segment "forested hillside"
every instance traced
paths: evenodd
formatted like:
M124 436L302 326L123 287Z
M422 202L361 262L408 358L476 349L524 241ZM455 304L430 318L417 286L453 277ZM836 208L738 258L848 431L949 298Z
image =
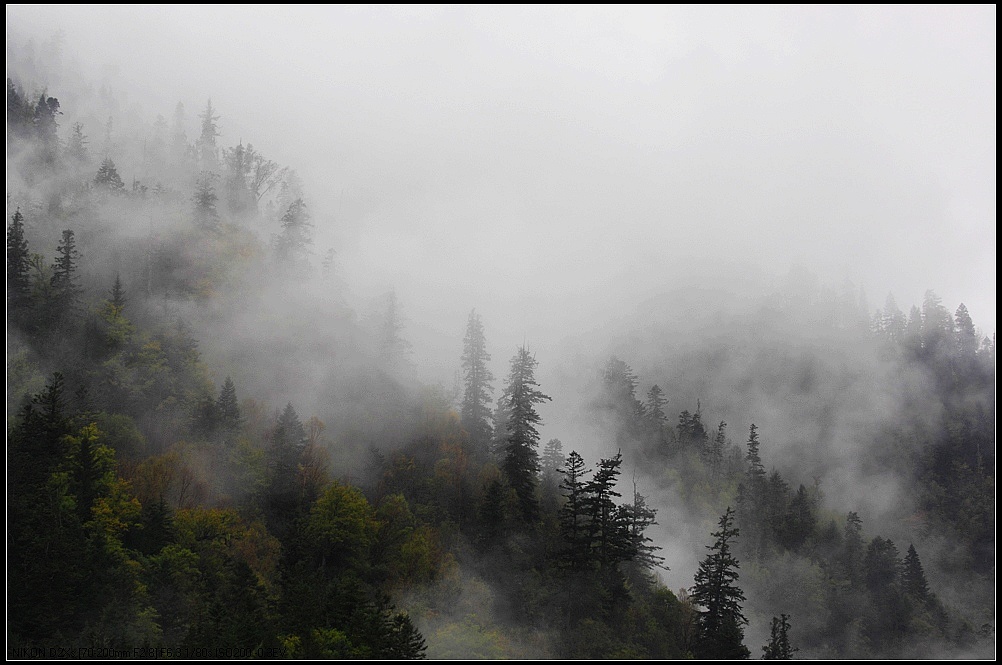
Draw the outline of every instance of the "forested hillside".
M475 301L466 320L455 321L457 384L453 391L417 380L401 301L393 291L365 311L352 304L336 247L317 247L312 201L293 165L281 165L225 130L228 111L207 100L158 111L163 115L120 112L113 92L46 87L57 65L41 56L9 63L7 86L7 657L503 658L944 658L994 657L995 466L995 339L978 332L965 305L947 307L932 290L905 315L891 296L875 313L854 293L834 298L824 287L769 293L739 316L715 315L710 333L685 336L653 322L607 355L583 358L566 384L543 385L541 367L558 362L524 346L499 349ZM577 421L569 433L543 437L544 415L550 407ZM651 300L645 321L686 318ZM571 440L581 430L595 431L599 445Z

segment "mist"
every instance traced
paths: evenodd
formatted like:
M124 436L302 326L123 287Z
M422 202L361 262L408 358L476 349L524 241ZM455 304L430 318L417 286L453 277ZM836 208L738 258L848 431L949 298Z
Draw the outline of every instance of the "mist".
M60 100L59 137L81 122L94 155L113 156L125 182L153 186L156 135L169 119L194 140L207 99L218 116L218 146L248 145L297 174L314 229L305 278L266 261L280 232L277 187L255 203L261 214L232 217L229 237L202 245L186 236L190 183L178 176L154 217L142 203L110 199L53 206L67 180L38 180L22 157L8 153L8 219L17 207L29 214L28 242L50 254L66 218L76 220L90 302L120 274L136 297L134 320L154 328L182 320L197 341L207 385L231 377L264 422L288 404L323 421L332 477L379 486L372 460L426 437L463 437L427 412L460 409L465 324L472 309L483 319L497 399L516 350L525 345L539 364L541 441L557 437L592 462L623 452L622 495L631 476L659 517L650 534L668 563L657 575L672 591L690 587L716 521L716 502L735 499L731 487L701 505L680 478L613 411L601 409L603 368L613 355L636 371L638 400L656 383L664 390L670 428L679 412L701 413L708 430L726 420L730 445L742 446L751 423L760 427L764 467L821 492L825 517L862 514L867 532L907 542L923 509L913 472L888 462L894 453L925 460L923 432L949 428L955 404L944 404L935 370L907 363L868 336L874 314L890 293L904 312L934 291L951 315L964 302L995 368L995 7L599 8L349 7L99 7L7 5L7 69L32 100L44 92ZM425 634L443 637L428 655L471 655L456 630L478 606L492 654L561 653L554 631L490 632L519 620L516 604L480 560L429 584L392 591ZM926 531L928 576L975 626L973 605L945 590L957 581L946 564L967 556ZM821 575L811 562L774 555L749 573L751 589L766 590L778 560L805 580ZM55 362L36 349L29 352L22 392L39 391ZM778 599L753 599L748 645L768 642L768 617ZM472 546L445 528L436 556L469 564ZM182 256L159 287L149 288L149 255ZM404 341L391 362L382 343L388 306ZM167 452L181 434L145 432L152 452ZM9 359L34 342L9 333ZM18 399L8 382L8 421ZM435 603L457 607L439 616Z

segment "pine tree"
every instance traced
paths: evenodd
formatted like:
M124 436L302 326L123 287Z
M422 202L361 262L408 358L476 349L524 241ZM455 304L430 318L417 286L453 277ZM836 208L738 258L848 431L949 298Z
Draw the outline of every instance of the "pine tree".
M540 460L542 470L544 477L555 472L559 472L559 468L564 464L565 459L562 452L562 443L558 438L553 438L547 442Z
M221 388L219 396L217 400L216 405L219 416L220 424L224 431L231 433L235 432L240 429L241 421L241 415L236 395L235 387L231 378L227 376Z
M706 463L711 472L711 476L715 479L720 477L722 472L725 448L727 444L726 439L726 422L722 420L719 424L713 440L707 449L706 459Z
M201 120L201 131L196 144L199 167L204 170L215 171L218 165L216 139L220 134L217 123L219 116L214 114L210 98L207 102L206 108L200 116Z
M958 308L955 315L957 342L957 346L960 357L970 361L975 358L978 346L978 339L973 322L965 305L961 303Z
M219 176L209 171L201 171L198 177L193 197L195 222L197 227L209 231L217 231L219 227L219 216L217 208L218 197L215 190L215 181Z
M534 373L538 363L523 345L511 360L511 370L507 384L510 411L502 470L518 499L522 521L526 524L534 524L538 516L538 502L535 495L539 466L537 449L540 436L535 426L540 423L540 418L535 409L536 405L552 399L537 389Z
M18 313L30 304L31 297L30 264L30 255L28 249L28 244L24 234L23 216L17 207L7 231L7 294L8 310L13 314Z
M929 596L929 589L919 557L913 545L914 544L910 544L905 558L902 573L902 578L904 590L908 593L923 601L927 600Z
M51 320L58 323L68 321L76 314L81 290L77 283L77 263L80 255L76 249L74 233L72 230L63 230L61 241L57 248L57 256L54 263L50 284L53 296L50 315Z
M793 653L798 650L791 646L788 635L790 627L789 620L789 616L781 613L781 617L772 617L771 630L771 635L769 644L763 647L763 659L783 659L788 660L793 658Z
M226 175L224 183L227 207L230 213L239 216L256 209L257 200L251 192L248 182L249 173L252 167L251 160L253 153L250 147L245 148L241 141L235 148L224 149L223 156L226 168Z
M86 147L88 142L86 137L83 132L83 125L78 122L72 125L72 132L67 144L67 153L71 159L75 160L79 164L85 164L88 160L87 148Z
M647 417L660 432L664 425L667 419L665 408L669 401L664 397L662 389L656 384L648 391L644 410Z
M110 302L116 314L122 314L126 303L125 292L119 274L116 273L115 281L112 288Z
M474 309L469 316L461 361L463 371L464 393L461 409L462 426L469 432L472 448L485 456L492 433L491 423L490 398L493 391L491 384L494 378L487 365L491 358L487 351L482 322L479 316Z
M391 290L386 296L386 309L383 317L379 340L380 346L379 350L386 367L394 371L398 371L407 367L411 345L403 336L404 321L395 291Z
M715 543L708 547L710 553L699 565L691 597L693 602L705 608L700 611L695 657L703 659L747 659L751 653L743 644L743 626L748 623L742 612L741 603L746 599L737 584L739 563L731 552L731 543L739 534L739 530L733 527L733 511L729 506L718 522L719 531L712 533Z
M34 109L33 125L38 148L38 155L44 164L50 165L55 162L58 152L58 141L56 116L61 114L59 101L55 98L49 97L43 92L40 96L39 100Z
M584 460L576 451L572 451L567 458L565 468L559 470L564 477L559 486L566 500L560 509L559 516L560 530L564 545L562 559L569 568L579 570L586 566L590 556L590 540L588 532L588 519L586 482L585 477L592 472L586 468Z
M756 424L751 424L750 429L749 438L747 444L747 452L745 457L747 464L747 475L750 487L754 491L762 487L766 477L766 473L759 452L759 444Z
M114 163L110 158L106 157L101 164L94 179L95 184L108 190L114 193L119 193L124 192L124 184L118 172Z
M600 569L609 569L624 561L630 560L634 555L627 520L627 515L616 506L615 497L622 496L614 489L621 471L622 457L621 453L617 453L613 458L601 459L592 479L585 484L586 501L589 517L589 533L593 554Z
M282 230L275 240L275 254L278 261L290 267L300 273L304 273L308 268L309 247L313 244L312 235L313 226L309 219L309 214L305 203L302 198L296 198L287 208L280 220Z
M633 560L648 569L659 568L669 570L664 564L665 558L657 554L662 548L652 544L653 540L645 532L651 526L656 525L656 510L648 505L646 497L640 494L637 489L636 481L634 479L633 503L622 508L626 516L629 532L630 544Z

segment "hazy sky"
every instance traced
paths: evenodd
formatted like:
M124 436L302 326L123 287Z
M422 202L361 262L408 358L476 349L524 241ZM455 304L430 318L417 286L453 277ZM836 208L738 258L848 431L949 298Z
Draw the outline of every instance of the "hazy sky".
M963 300L988 335L995 327L995 7L642 7L146 7L7 6L8 41L63 31L66 59L77 58L84 73L141 105L150 122L182 100L193 118L210 96L219 114L223 146L249 140L268 156L297 169L305 182L323 248L333 245L350 288L373 296L395 287L409 320L416 354L453 353L471 307L481 310L497 357L507 358L522 339L543 347L582 326L598 328L660 291L767 281L800 263L836 286L847 279L864 286L875 309L892 290L905 310L933 288L951 311Z

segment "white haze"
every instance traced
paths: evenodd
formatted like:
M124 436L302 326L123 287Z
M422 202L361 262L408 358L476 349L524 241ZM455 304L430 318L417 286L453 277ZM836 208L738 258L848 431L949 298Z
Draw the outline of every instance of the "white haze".
M618 8L22 6L7 6L7 45L32 37L39 45L60 30L68 70L47 91L58 98L85 79L111 88L125 114L149 123L183 100L191 123L211 96L226 147L245 141L301 175L318 234L316 249L336 248L338 272L361 316L392 288L399 297L419 379L452 386L470 308L480 311L499 380L516 346L526 341L538 358L541 388L555 399L542 407L545 439L555 435L590 458L609 452L602 429L589 426L586 412L599 366L613 350L640 372L643 390L654 381L693 385L684 361L665 363L699 345L688 340L712 328L713 317L700 304L745 312L805 266L827 284L863 286L873 311L891 291L905 311L933 288L952 312L963 301L986 335L995 330L995 7ZM667 387L672 410L693 409L701 397L710 419L727 418L737 442L753 418L781 445L819 435L788 430L792 416L769 413L770 403L727 404L725 394L675 394ZM661 513L673 588L690 580L708 528L669 518L673 498L651 482ZM886 405L853 388L827 438L874 423ZM302 296L276 303L271 319L302 303ZM805 468L821 474L822 461L809 458ZM844 456L863 444L845 439ZM853 493L828 487L836 501ZM96 142L103 125L86 127ZM678 334L657 344L666 327ZM298 339L303 326L284 329ZM746 368L727 368L738 379Z
M139 105L149 122L183 100L192 118L211 96L226 146L249 140L266 155L293 167L303 177L318 230L317 248L335 247L347 284L356 293L374 295L395 288L405 311L421 378L451 383L465 316L474 305L483 314L499 368L523 339L539 350L583 330L603 329L655 293L690 286L740 287L751 273L780 276L799 263L835 285L847 279L865 288L875 309L890 290L905 309L931 287L952 311L962 300L988 335L995 327L995 8L569 8L51 7L7 6L8 38L34 35L40 41L61 29L65 52L81 59L84 71Z

